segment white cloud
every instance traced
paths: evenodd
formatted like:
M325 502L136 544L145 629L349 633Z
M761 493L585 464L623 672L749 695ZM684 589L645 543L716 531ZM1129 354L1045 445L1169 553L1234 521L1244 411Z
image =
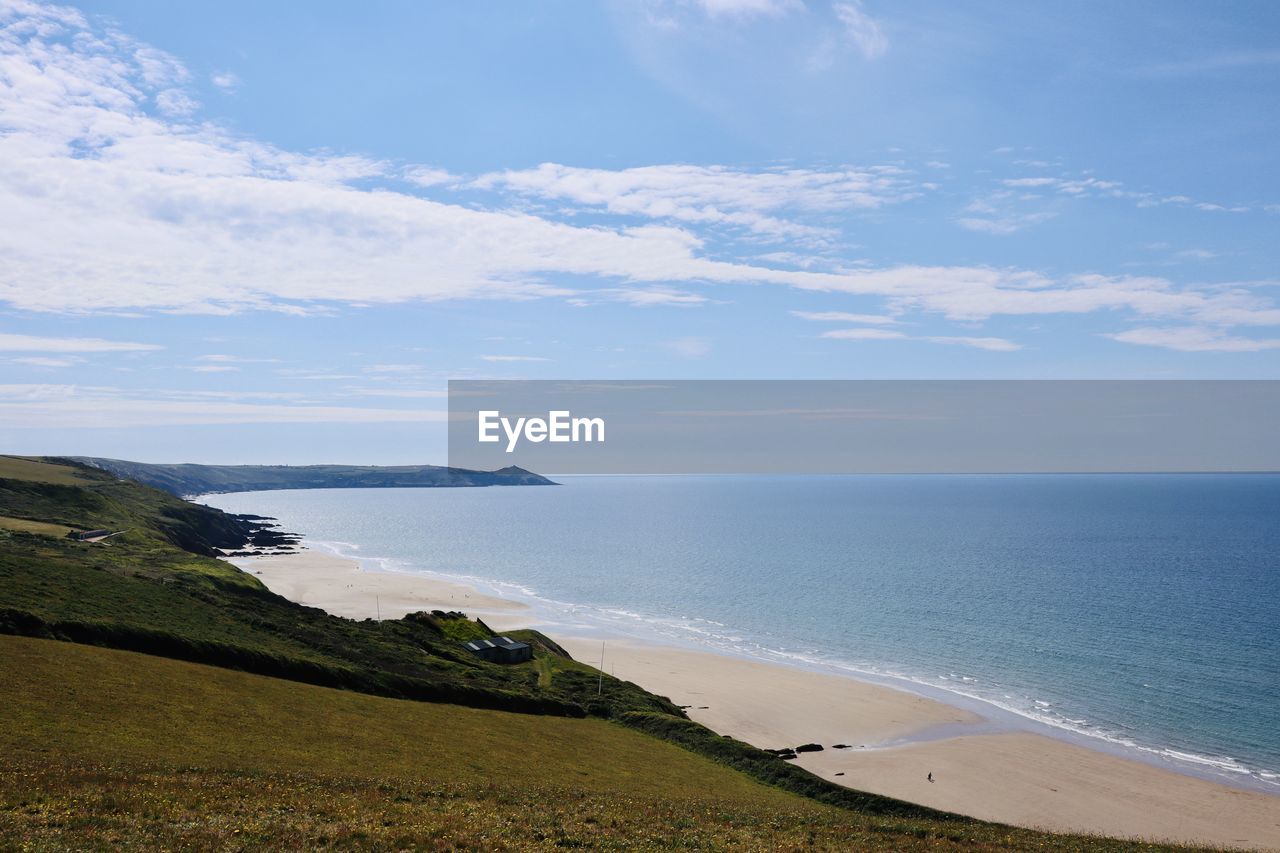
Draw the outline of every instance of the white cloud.
M867 60L874 60L885 54L889 46L889 42L878 23L863 11L861 2L853 0L849 2L840 2L833 5L833 10L849 38L858 48Z
M872 210L916 197L921 193L898 167L847 168L834 170L789 169L743 170L725 166L661 165L614 170L582 168L546 163L532 169L488 173L473 181L472 186L483 189L498 189L538 198L560 200L614 214L688 223L734 226L771 239L824 236L828 230L781 217L785 213L836 213L857 210Z
M1032 187L1055 186L1059 183L1059 179L1048 177L1031 177L1027 178L1006 179L1002 182L1005 186L1024 188Z
M958 218L956 223L969 230L1000 236L1006 236L1053 218L1058 214L1050 211L1037 211L1039 212L1011 213L995 216L971 216Z
M991 337L949 336L912 336L899 331L879 328L853 328L827 331L819 336L830 339L867 341L894 340L921 341L939 344L965 346L992 351L1008 352L1022 349L1021 345L1003 338Z
M544 357L517 355L481 355L480 359L489 362L547 362L551 360Z
M716 18L729 17L734 18L773 17L781 17L793 12L804 9L804 4L799 0L695 0L709 17Z
M403 170L402 177L410 182L423 187L438 186L454 183L459 179L447 171L442 169L424 166L413 166Z
M445 411L360 408L333 406L246 403L224 398L216 405L210 405L203 395L179 395L157 394L145 397L138 393L112 388L64 385L12 384L0 386L0 427L37 429L77 427L82 428L132 428L181 425L272 423L390 423L443 422L448 419Z
M28 357L9 358L7 362L31 366L49 368L67 368L83 363L84 359L75 356L61 357L32 356Z
M391 388L349 388L342 389L342 394L354 396L369 396L393 398L422 399L428 399L447 398L449 393L445 390Z
M637 306L689 306L705 304L709 301L706 297L697 294L666 288L620 288L605 292L614 300Z
M1167 195L1146 191L1126 189L1122 182L1101 179L1086 173L1080 177L1062 177L1040 176L1009 178L1000 180L1001 186L1027 191L1027 198L1035 198L1034 190L1047 190L1071 197L1088 197L1117 199L1130 201L1140 208L1174 205L1211 212L1226 212L1243 213L1250 212L1252 208L1242 205L1227 205L1198 201L1184 195Z
M898 322L896 318L886 315L864 314L832 311L815 312L814 311L791 311L794 316L810 321L859 323L872 325L883 324L893 324Z
M215 87L224 92L229 94L233 93L239 89L242 83L241 79L237 75L232 72L220 72L211 75L210 81Z
M829 258L789 270L717 259L697 228L720 226L795 244L827 236L825 228L797 218L884 208L921 192L907 173L893 167L747 170L713 166L665 165L618 170L580 169L555 165L483 176L475 183L490 190L648 220L648 225L579 226L524 212L450 204L391 189L408 176L401 166L361 157L289 151L250 140L191 117L166 117L153 109L156 95L182 87L190 75L173 59L113 32L94 31L72 10L11 4L0 9L0 51L4 56L0 103L5 125L0 151L0 300L17 309L69 313L135 311L228 313L253 309L309 313L352 304L371 305L464 298L524 299L609 294L637 304L692 304L700 296L688 290L705 285L764 284L882 299L889 314L921 310L968 322L995 316L1123 311L1162 322L1220 325L1279 325L1276 305L1239 287L1178 287L1163 278L1092 275L1055 277L1013 268L940 265L842 268ZM0 349L36 352L100 352L156 349L145 344L0 335ZM1038 220L1012 220L997 210L969 213L967 226L999 232ZM1058 188L1066 194L1123 192L1113 183L1084 178ZM447 173L421 166L420 180L439 183ZM333 370L298 378L346 377Z
M1216 329L1196 327L1143 327L1104 336L1120 342L1140 345L1160 347L1185 352L1255 352L1280 348L1280 338L1258 339L1233 336Z
M198 109L200 104L184 92L178 89L168 89L156 94L155 102L158 109L167 116L176 117L185 117L190 115Z
M96 338L62 338L0 333L0 351L43 352L76 353L130 352L149 351L161 349L158 345L141 343L113 341Z
M967 346L986 350L1003 352L1016 351L1022 349L1022 345L1006 339L995 337L949 336L927 336L919 339L934 343Z
M820 336L824 338L847 340L903 340L908 339L907 335L900 331L876 328L852 328L824 331Z

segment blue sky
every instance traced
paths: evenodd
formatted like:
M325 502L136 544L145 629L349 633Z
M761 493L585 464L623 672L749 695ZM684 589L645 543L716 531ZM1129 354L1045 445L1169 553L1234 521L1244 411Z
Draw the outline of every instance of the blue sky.
M92 2L76 8L0 0L0 443L9 452L111 455L160 461L442 461L445 381L458 378L1280 378L1280 48L1280 7L1269 3L973 3L800 0L652 0L489 4Z

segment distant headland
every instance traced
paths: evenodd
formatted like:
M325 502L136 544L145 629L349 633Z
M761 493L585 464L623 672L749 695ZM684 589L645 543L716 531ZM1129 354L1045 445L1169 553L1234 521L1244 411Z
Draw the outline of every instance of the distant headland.
M429 487L527 486L556 485L551 479L515 466L510 466L492 471L481 471L430 465L383 466L325 465L288 466L284 465L240 465L154 464L114 459L76 456L67 459L105 471L119 478L140 482L178 496L216 493L289 489Z

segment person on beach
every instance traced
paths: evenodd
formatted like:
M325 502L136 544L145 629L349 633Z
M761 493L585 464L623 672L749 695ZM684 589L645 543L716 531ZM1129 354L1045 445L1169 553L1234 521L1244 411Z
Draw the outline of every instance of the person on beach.
M933 776L931 772L930 771L927 775L927 779L930 783L934 782Z

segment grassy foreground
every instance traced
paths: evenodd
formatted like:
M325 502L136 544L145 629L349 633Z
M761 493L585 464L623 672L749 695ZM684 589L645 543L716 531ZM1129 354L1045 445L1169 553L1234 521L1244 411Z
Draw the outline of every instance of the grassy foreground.
M0 457L0 790L0 849L345 847L455 849L617 848L774 849L1135 849L1135 844L1001 827L834 785L784 761L692 722L670 702L573 660L537 632L510 632L534 645L534 661L509 667L486 663L460 649L461 641L489 634L484 626L453 614L415 614L399 620L348 620L290 602L211 553L242 546L256 524L75 463ZM68 540L66 528L124 531L101 544Z
M697 849L1124 849L1120 843L1042 834L974 822L951 825L935 821L859 815L772 788L699 756L603 720L526 715L375 697L137 654L32 638L0 637L0 848L101 849L112 847L217 848L361 846L394 849L680 848Z

